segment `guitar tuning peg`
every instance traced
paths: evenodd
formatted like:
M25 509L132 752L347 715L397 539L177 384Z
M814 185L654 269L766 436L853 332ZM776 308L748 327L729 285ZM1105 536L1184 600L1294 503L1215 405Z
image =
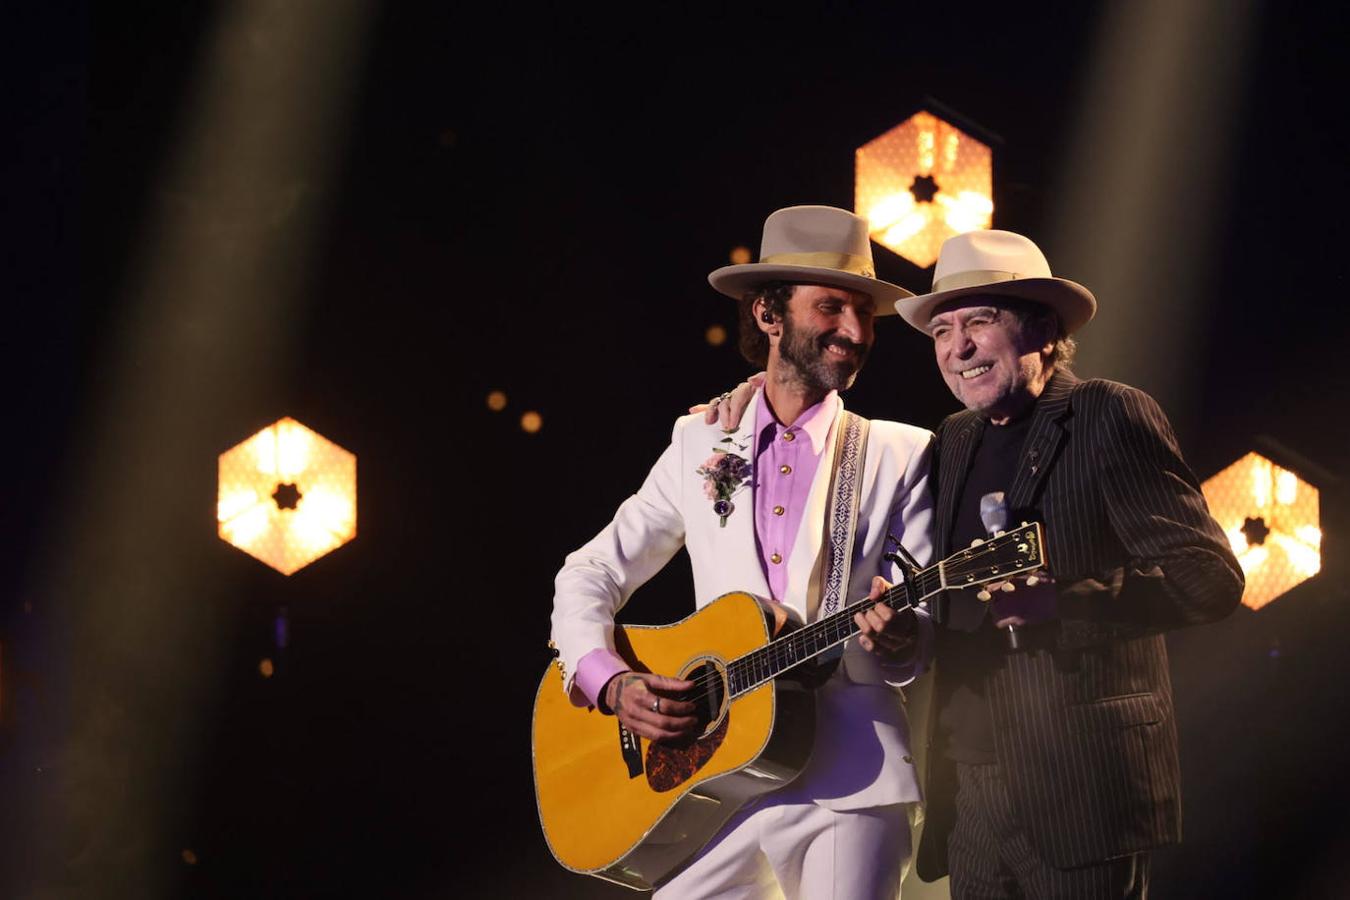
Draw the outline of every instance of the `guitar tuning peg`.
M1001 586L1001 590L1006 593L1007 592L1012 592L1016 589L1014 583L1010 581L1004 582Z
M1026 578L1025 582L1028 587L1033 587L1040 582L1036 575L1030 575Z
M1029 527L1030 525L1031 524L1027 521L1023 520L1021 523L1021 527Z
M992 600L992 596L988 590L982 589L976 595L978 600L985 602Z
M1000 530L995 532L995 537L1001 537L1005 535L1007 533L1004 531Z
M982 539L976 538L971 542L971 547L978 547L986 542Z

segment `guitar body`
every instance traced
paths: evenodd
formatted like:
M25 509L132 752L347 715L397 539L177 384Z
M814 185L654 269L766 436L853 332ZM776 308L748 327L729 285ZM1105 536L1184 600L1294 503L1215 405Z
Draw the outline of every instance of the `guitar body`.
M792 782L808 761L815 728L815 708L812 690L783 675L727 701L725 690L701 738L686 745L653 744L622 731L617 718L590 707L575 707L562 690L562 669L556 661L550 665L537 691L532 725L533 763L539 817L550 850L563 867L638 889L651 889L675 874L747 801ZM753 595L732 592L679 622L668 626L615 626L616 650L637 670L713 681L727 663L761 647L773 637L774 612Z

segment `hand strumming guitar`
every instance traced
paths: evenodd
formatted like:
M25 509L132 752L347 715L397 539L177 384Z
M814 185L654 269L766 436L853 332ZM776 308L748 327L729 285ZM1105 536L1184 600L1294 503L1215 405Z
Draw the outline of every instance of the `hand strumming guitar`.
M693 736L699 728L693 703L676 699L675 696L694 687L694 682L647 673L627 671L614 676L605 686L602 696L606 711L612 711L629 731L651 740L673 740Z

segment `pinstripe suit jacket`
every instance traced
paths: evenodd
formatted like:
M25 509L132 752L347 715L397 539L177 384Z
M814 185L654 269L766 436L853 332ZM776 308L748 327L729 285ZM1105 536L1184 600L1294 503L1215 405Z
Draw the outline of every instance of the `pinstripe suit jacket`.
M1043 521L1050 569L1056 580L1060 615L1051 649L1010 655L986 682L995 746L1016 815L1043 859L1058 867L1086 865L1180 840L1181 823L1176 730L1163 629L1218 619L1236 607L1244 585L1241 571L1224 534L1209 514L1196 479L1183 460L1168 421L1156 402L1140 390L1105 380L1078 381L1069 371L1054 374L1038 401L1007 500L1014 517ZM965 410L946 419L938 430L936 533L937 558L948 556L957 508L984 422L979 415ZM954 818L954 767L937 749L930 757L929 817L917 859L919 875L930 880L947 873L946 837ZM954 592L950 602L975 602ZM941 687L941 658L935 675Z

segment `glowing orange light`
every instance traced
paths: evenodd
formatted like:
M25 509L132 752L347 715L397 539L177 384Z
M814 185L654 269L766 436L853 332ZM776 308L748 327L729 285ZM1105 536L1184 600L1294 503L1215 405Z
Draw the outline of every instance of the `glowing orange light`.
M934 263L942 243L953 235L991 226L993 209L991 148L952 125L928 112L921 112L856 150L855 211L869 220L872 239L923 268Z
M495 412L504 410L508 401L507 395L503 392L499 390L494 390L487 395L486 402L489 409Z
M271 678L275 671L274 662L269 658L265 658L260 661L258 668L260 673L263 678Z
M290 418L282 418L219 456L218 493L218 532L224 540L287 576L352 539L356 533L356 456Z
M751 263L752 257L750 249L744 246L736 246L730 252L729 259L732 264L741 265Z
M520 427L527 433L537 433L542 427L542 417L537 411L527 411L521 416L520 423Z
M1226 533L1247 579L1242 603L1257 610L1320 571L1319 493L1316 487L1253 451L1205 482L1202 487L1211 512Z
M705 338L708 344L712 346L721 346L727 341L727 334L726 329L721 325L715 324L708 327L705 333Z

